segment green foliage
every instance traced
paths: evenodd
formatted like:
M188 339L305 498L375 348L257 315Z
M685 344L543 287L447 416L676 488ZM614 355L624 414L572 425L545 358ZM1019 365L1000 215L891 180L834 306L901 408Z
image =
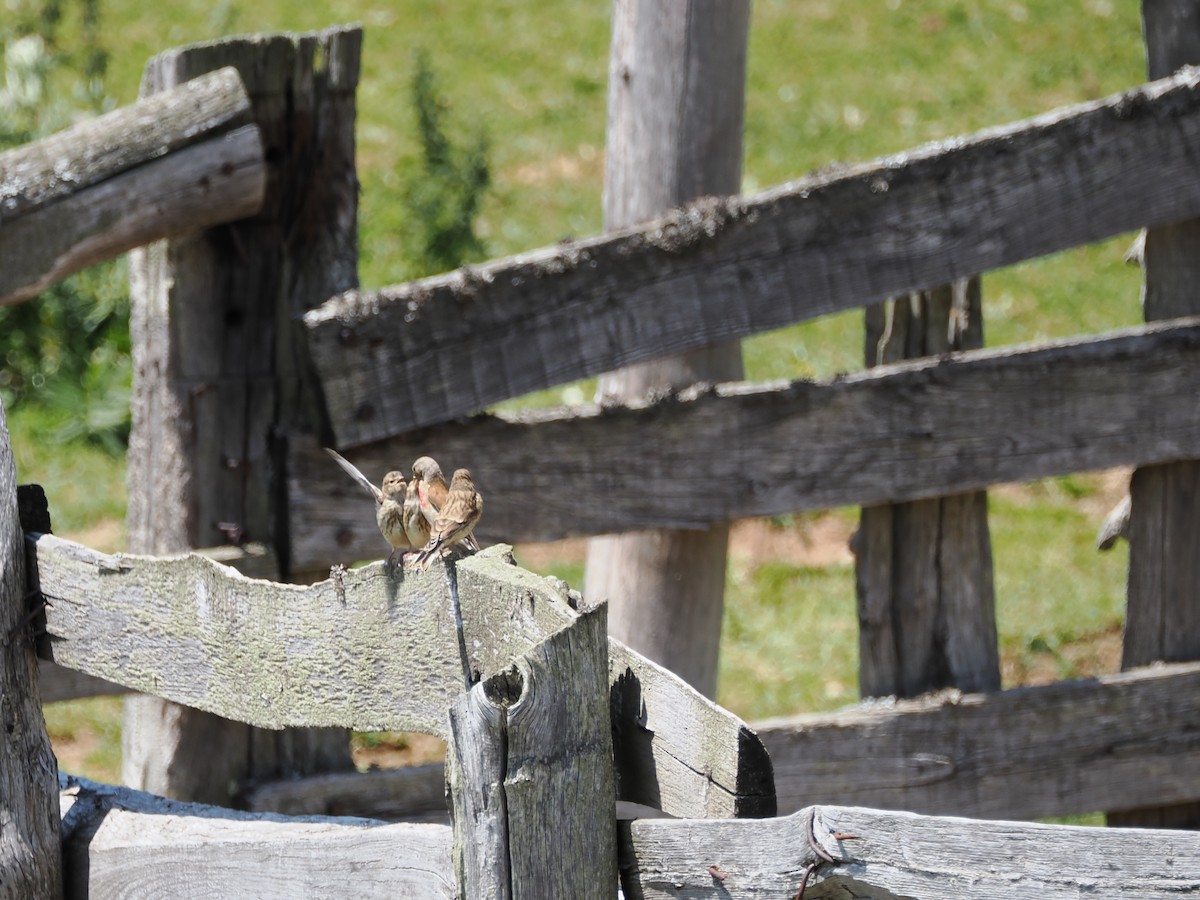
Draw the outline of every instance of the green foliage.
M54 410L52 432L55 441L85 438L96 442L115 455L120 453L128 436L131 371L128 323L129 307L123 264L115 262L93 268L57 284L32 301L0 309L0 397L8 408L29 401ZM0 151L40 138L67 127L79 117L96 114L112 105L105 95L104 80L108 56L99 38L100 18L98 0L46 0L40 3L20 2L0 27L0 61L3 65L4 83L0 90Z
M418 50L411 87L422 154L414 166L410 160L403 175L402 197L405 213L404 266L412 278L451 270L466 262L484 258L484 246L475 232L475 221L491 180L488 162L488 137L481 129L464 145L453 143L447 135L448 102L439 91L438 82L426 53Z

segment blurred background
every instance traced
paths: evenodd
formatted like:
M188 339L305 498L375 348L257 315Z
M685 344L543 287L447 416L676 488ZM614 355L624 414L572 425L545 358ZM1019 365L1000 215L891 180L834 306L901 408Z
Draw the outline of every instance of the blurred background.
M361 281L368 289L600 231L610 10L607 2L376 2L181 0L163 5L117 0L7 0L0 26L0 150L54 132L71 121L134 100L146 59L171 47L237 33L318 29L335 23L362 22L366 37L358 115ZM1099 0L920 0L872 0L849 7L830 0L755 0L750 39L743 192L754 192L834 163L862 161L1120 91L1145 80L1138 5ZM122 262L81 273L31 303L0 309L0 385L21 480L46 487L56 532L103 550L123 549L130 375L126 270ZM857 700L857 640L853 564L847 542L857 523L856 508L738 523L732 534L718 700L746 719L835 708ZM1128 471L1111 471L997 487L989 497L1004 686L1117 671L1128 551L1095 552L1094 532L1126 489ZM989 274L983 280L985 343L996 346L1139 324L1140 269L1122 260L1133 234ZM862 313L853 311L745 341L748 380L819 377L862 368ZM110 782L119 778L120 699L100 698L48 707L48 723L63 768ZM518 547L521 564L581 585L584 541ZM359 735L359 764L401 762L424 752L419 742L401 736ZM591 398L593 384L580 382L511 402L505 408L578 402Z

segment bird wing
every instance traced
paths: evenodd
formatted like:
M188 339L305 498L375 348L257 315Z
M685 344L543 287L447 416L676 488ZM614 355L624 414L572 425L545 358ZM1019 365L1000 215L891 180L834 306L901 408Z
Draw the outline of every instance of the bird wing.
M323 448L341 468L373 496L377 504L382 504L383 500L382 490L375 485L354 465L330 448Z

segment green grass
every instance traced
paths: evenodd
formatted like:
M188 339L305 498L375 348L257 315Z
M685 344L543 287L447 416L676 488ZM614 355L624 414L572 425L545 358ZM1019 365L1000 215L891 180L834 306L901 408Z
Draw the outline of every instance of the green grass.
M444 2L417 0L369 3L281 0L249 4L195 0L153 5L122 0L103 4L114 47L109 90L122 102L134 100L144 61L161 50L233 31L303 30L356 20L365 26L364 68L359 96L358 152L361 182L361 277L367 288L391 283L404 275L399 259L401 175L418 151L408 86L416 48L427 48L460 131L482 124L491 135L494 186L479 227L491 256L513 253L600 230L609 8L608 3ZM860 161L1119 91L1144 80L1138 4L1111 2L884 0L849 8L832 0L757 0L753 7L747 93L744 189L755 192L835 161ZM991 502L999 626L1007 680L1090 673L1104 664L1086 649L1121 625L1125 554L1097 555L1090 544L1101 515L1092 496L1100 481L1091 476L1042 482L1025 491L998 493ZM852 569L847 564L814 568L783 559L729 569L719 698L747 718L837 707L856 698L857 647ZM1137 269L1121 262L1130 235L984 275L985 332L990 346L1092 332L1139 322ZM44 439L53 424L22 408L10 416L21 476L47 485L58 530L84 530L102 520L124 517L123 464L81 444L53 445ZM861 314L852 312L758 336L744 342L748 379L817 377L862 367ZM509 402L508 408L589 396L586 382ZM582 579L577 560L563 560L547 569L577 585Z

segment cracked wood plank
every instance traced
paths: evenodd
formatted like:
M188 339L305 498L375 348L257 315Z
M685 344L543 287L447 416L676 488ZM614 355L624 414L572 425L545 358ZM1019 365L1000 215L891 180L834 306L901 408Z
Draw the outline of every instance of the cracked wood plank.
M809 806L788 817L764 820L700 821L641 820L619 825L622 887L628 900L724 898L795 898L810 866L817 865L805 897L886 900L995 900L1014 897L1036 897L1040 900L1073 900L1089 894L1112 900L1144 900L1200 891L1200 835L1191 832L1077 827L948 818L838 806ZM821 852L836 861L826 863Z

